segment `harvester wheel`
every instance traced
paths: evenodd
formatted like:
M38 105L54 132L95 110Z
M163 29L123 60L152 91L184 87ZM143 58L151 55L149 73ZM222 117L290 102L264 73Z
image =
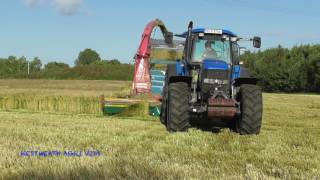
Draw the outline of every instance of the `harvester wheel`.
M258 86L254 85L245 84L240 86L240 93L238 99L240 102L241 115L238 119L236 123L236 131L241 134L244 135L255 134L259 134L260 132L262 120L263 103L262 102L262 94L261 90Z
M175 82L177 83L173 83L169 84L168 91L168 97L167 102L168 100L167 113L167 127L168 131L172 132L183 131L187 131L190 126L190 121L189 123L190 118L189 107L189 97L190 93L188 84L183 82Z

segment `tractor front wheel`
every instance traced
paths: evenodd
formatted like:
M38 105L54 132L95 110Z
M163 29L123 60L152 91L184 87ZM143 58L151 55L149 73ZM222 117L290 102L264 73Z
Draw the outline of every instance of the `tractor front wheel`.
M168 97L167 93L168 95L167 90L167 85L165 85L163 89L163 94L161 108L160 118L160 122L165 125L166 125L167 121L167 95Z
M177 83L173 83L169 84L168 88L167 111L167 127L168 131L172 132L187 131L190 126L190 122L189 101L190 92L188 84L183 82L175 82Z
M260 132L262 121L263 102L262 97L262 92L260 88L258 86L254 85L245 84L240 86L240 90L239 94L238 99L240 103L241 114L236 123L236 131L242 135L259 134Z
M176 75L176 65L174 64L171 64L167 65L166 75L164 88L163 89L163 95L161 107L160 120L160 122L165 125L166 125L167 121L167 114L168 114L167 110L167 106L168 90L169 81L170 77Z

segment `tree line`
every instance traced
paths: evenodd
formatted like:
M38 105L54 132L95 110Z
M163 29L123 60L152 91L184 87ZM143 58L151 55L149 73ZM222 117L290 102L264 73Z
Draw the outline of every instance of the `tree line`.
M71 67L67 64L60 62L49 62L43 66L41 60L37 57L30 61L27 60L26 57L22 57L18 58L13 56L9 56L8 58L0 58L0 78L16 78L21 79L25 78L34 79L63 79L98 80L132 80L132 76L134 67L132 64L126 63L121 63L118 59L108 60L102 60L97 52L93 50L89 49L85 49L84 51L80 52L78 57L75 62L75 66Z
M241 59L254 77L258 78L260 86L267 92L320 92L320 45L301 45L289 49L280 46L262 51L252 52L247 52L241 55ZM126 63L122 63L118 60L102 60L100 56L96 51L90 49L86 49L80 53L75 62L75 66L71 67L67 64L59 62L52 62L48 63L43 66L40 58L35 58L29 63L25 57L17 58L13 56L6 58L0 59L0 78L19 78L42 79L74 79L97 80L132 80L133 77L134 65ZM28 71L28 62L29 64L29 74Z
M288 49L283 47L279 45L277 48L273 48L262 51L254 52L247 52L242 55L241 58L244 62L245 66L247 66L254 77L258 78L260 86L262 87L264 91L275 92L320 92L320 45L306 45L296 46L292 48Z

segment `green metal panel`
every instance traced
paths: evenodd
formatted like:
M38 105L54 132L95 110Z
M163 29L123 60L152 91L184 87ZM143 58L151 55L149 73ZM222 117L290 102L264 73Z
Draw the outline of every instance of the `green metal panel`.
M150 105L149 108L149 115L154 116L160 116L161 109L161 105Z
M105 115L113 115L123 113L121 112L126 111L124 110L130 106L128 105L112 105L108 104L110 105L105 105L103 109L104 116ZM157 104L158 105L149 105L149 115L154 116L160 116L160 111L161 105Z
M128 105L105 105L103 109L103 113L106 115L111 115L118 114L122 113L125 109L129 107Z

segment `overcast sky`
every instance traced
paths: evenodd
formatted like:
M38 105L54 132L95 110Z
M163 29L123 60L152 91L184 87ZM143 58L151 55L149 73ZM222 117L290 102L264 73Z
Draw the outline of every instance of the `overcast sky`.
M114 1L104 0L2 0L0 4L0 18L1 22L0 35L0 57L6 57L10 55L25 56L30 59L36 56L40 57L45 63L49 61L61 61L72 65L79 52L87 47L97 50L104 59L110 59L117 58L124 62L130 62L138 47L144 26L151 20L155 18L161 18L170 30L179 33L185 31L189 20L193 20L196 27L209 27L229 29L240 36L247 37L258 35L262 37L264 49L276 46L280 44L286 47L303 44L320 42L320 1L312 0L299 1L295 0L273 0L265 1L243 0L199 0L195 1L181 0L118 0Z

